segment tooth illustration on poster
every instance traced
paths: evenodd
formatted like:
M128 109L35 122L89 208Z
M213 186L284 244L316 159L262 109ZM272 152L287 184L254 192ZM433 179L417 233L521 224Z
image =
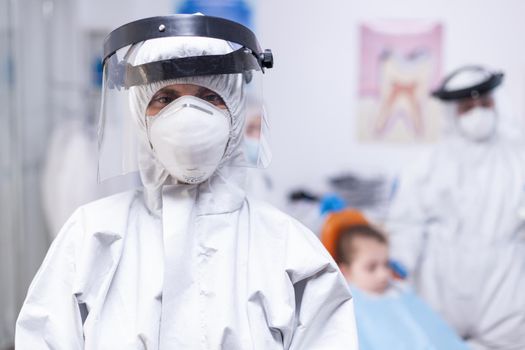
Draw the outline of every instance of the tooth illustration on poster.
M438 83L441 71L442 33L442 25L434 22L408 21L382 21L362 24L360 28L360 69L358 107L358 124L359 140L363 142L395 142L399 143L432 142L438 138L440 126L439 107L429 96L429 92Z

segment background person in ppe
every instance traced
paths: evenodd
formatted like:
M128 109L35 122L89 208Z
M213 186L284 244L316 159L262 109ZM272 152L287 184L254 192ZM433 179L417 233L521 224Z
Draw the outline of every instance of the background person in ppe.
M388 243L385 236L368 222L361 212L353 209L346 209L341 211L329 213L322 228L321 239L327 250L331 253L351 287L354 302L360 350L401 350L416 349L439 350L467 350L466 346L445 322L404 283L394 280L389 260Z
M261 105L248 96L246 100L246 115L245 140L246 154L252 163L257 163L259 145L261 136L261 130L264 129L262 114L265 112L261 109ZM270 201L273 193L273 183L268 173L264 169L252 168L248 170L246 189L249 196L259 200Z
M52 245L30 288L17 322L16 349L325 349L357 349L351 296L336 265L314 235L293 219L265 204L246 197L243 188L245 168L232 165L240 155L244 119L243 92L245 81L242 74L221 74L167 79L119 90L127 94L140 139L138 164L144 188L112 196L80 207L67 222ZM168 37L144 41L132 61L137 65L155 60L214 54L214 58L232 52L231 45L220 39L189 37ZM212 32L217 20L204 18L193 19L186 16L182 20L190 20ZM154 18L154 26L162 28Z
M390 237L392 257L406 265L418 291L457 331L475 349L525 349L525 258L523 205L525 197L525 148L522 139L517 138L501 109L495 91L503 79L503 75L477 66L460 68L451 74L433 95L443 101L447 113L448 133L429 155L402 174L397 193L393 201L386 224Z

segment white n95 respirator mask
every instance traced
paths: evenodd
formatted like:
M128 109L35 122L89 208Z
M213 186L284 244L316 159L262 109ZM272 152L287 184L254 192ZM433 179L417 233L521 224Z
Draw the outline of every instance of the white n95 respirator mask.
M476 107L462 115L458 118L457 122L460 133L466 138L472 141L481 142L490 139L493 135L495 131L497 122L497 116L495 110L491 108Z
M220 109L201 99L193 96L182 96L163 108L156 116L146 116L146 121L148 132L148 137L152 148L158 160L173 177L181 182L191 184L198 184L208 179L218 167L224 155L229 138L230 128L230 116L228 111Z

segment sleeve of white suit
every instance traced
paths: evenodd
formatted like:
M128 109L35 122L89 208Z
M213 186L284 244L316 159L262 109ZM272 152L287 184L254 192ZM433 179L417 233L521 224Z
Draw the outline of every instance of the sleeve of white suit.
M296 320L294 330L288 350L312 350L316 349L347 350L353 350L358 349L357 333L356 329L353 302L348 286L332 259L314 234L304 229L305 232L295 232L288 243L290 268L288 273L293 284L295 296Z
M83 349L82 321L79 307L72 288L75 272L75 257L81 235L80 225L74 214L66 223L52 244L41 266L31 284L16 324L15 345L17 350L38 350L42 349L69 350Z
M390 254L393 259L403 264L410 276L417 266L424 244L426 229L426 219L425 210L421 196L423 192L422 185L424 182L415 170L404 173L399 179L397 191L390 206L385 226L389 238L390 248Z

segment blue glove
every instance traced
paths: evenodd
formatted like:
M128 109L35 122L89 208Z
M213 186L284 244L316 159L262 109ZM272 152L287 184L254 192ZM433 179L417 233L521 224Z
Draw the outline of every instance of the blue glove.
M339 196L335 194L326 194L321 198L320 205L320 209L321 215L328 214L326 213L339 211L347 207L347 205L345 201Z

